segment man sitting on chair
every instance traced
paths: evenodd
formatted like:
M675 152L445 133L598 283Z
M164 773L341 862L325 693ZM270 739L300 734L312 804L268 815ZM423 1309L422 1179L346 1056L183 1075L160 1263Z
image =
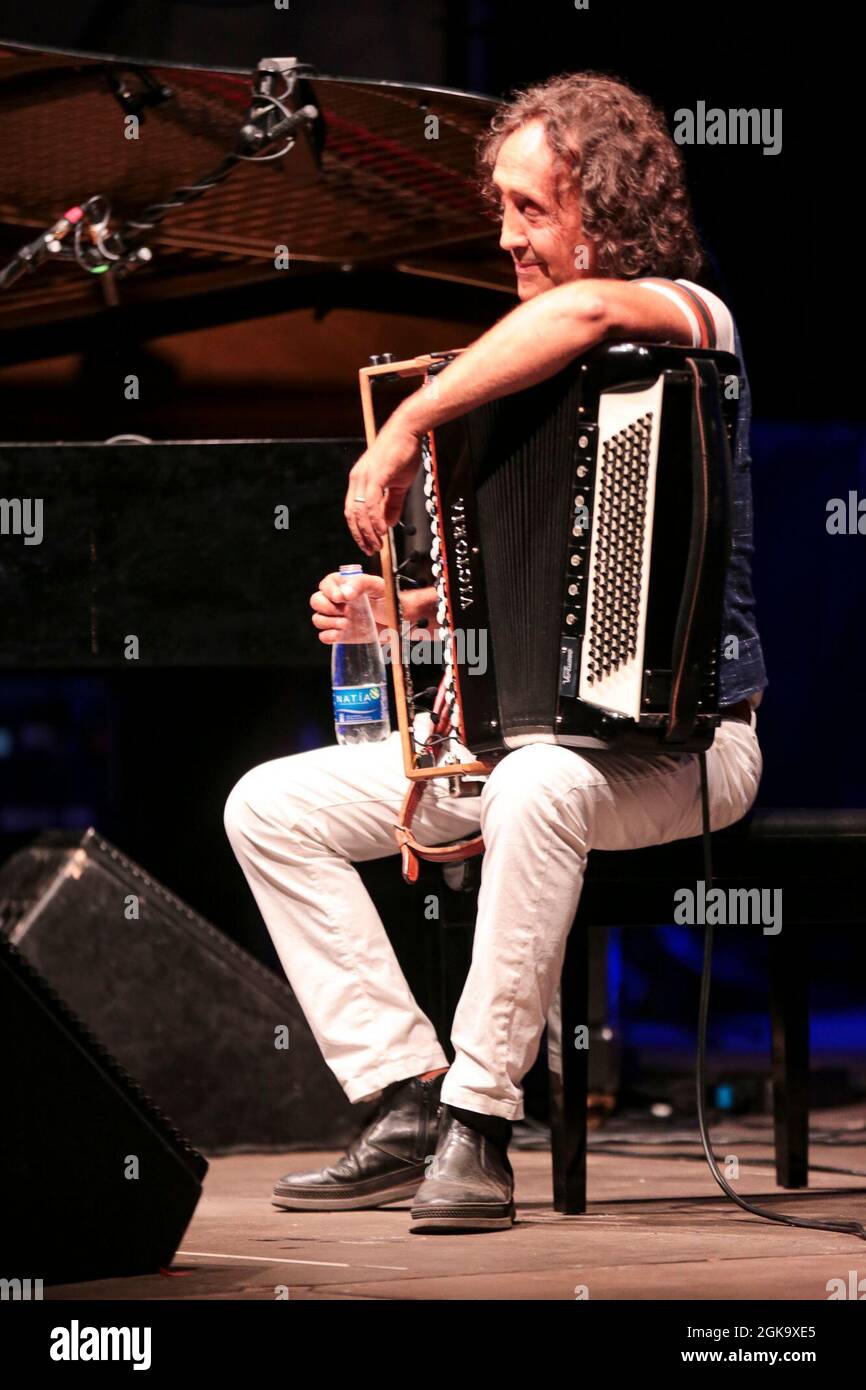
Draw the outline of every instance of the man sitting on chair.
M513 1120L523 1117L522 1080L538 1053L591 849L626 850L693 836L701 830L699 767L696 755L593 752L540 742L510 751L487 777L480 797L452 798L446 779L432 778L413 823L419 841L436 844L482 832L485 846L471 966L453 1021L450 1068L432 1025L415 1002L355 863L398 853L394 827L406 785L397 731L380 743L329 746L265 763L242 776L226 801L226 829L285 970L327 1063L352 1101L379 1100L372 1118L339 1161L319 1171L288 1173L276 1185L272 1201L286 1209L336 1210L380 1205L412 1197L412 1230L507 1228L514 1218L514 1181L507 1152ZM742 356L733 317L719 298L694 282L703 265L677 149L649 100L613 79L578 72L531 87L498 109L480 150L484 183L501 216L501 247L512 257L520 303L440 372L436 392L418 390L401 404L351 471L345 509L352 536L368 556L379 551L386 528L396 522L419 463L421 436L476 406L540 383L601 342L626 339L718 348ZM720 829L742 818L756 799L762 765L754 714L766 679L752 600L748 390L741 393L734 463L734 534L723 612L725 646L738 657L720 662L722 720L707 756L711 827ZM314 623L324 644L339 641L345 621L345 577L329 573L311 599ZM381 576L362 575L349 588L368 592L379 627L386 627ZM433 590L408 595L410 620L436 616Z

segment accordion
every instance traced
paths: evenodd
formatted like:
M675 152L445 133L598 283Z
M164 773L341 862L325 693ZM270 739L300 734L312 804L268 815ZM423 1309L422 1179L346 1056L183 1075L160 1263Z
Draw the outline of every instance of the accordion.
M736 421L739 362L728 353L655 344L617 343L597 347L542 384L475 408L424 437L420 473L381 552L387 613L394 634L407 632L401 605L408 584L436 584L442 666L430 738L414 737L419 702L416 648L404 640L392 663L397 716L408 778L487 774L499 759L528 742L559 743L575 749L693 752L708 748L718 723L718 664L731 527L731 447ZM400 399L440 372L456 354L448 353L363 369L360 383L369 441Z

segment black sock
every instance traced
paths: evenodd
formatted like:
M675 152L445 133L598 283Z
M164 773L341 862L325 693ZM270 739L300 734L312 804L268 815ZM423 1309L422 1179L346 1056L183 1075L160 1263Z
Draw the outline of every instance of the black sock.
M461 1123L488 1138L505 1154L512 1135L512 1122L505 1117L485 1114L448 1105L447 1109L451 1111Z

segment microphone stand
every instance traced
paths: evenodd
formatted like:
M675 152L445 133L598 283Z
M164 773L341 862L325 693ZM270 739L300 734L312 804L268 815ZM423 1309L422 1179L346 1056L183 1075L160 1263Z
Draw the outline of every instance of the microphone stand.
M299 130L312 128L313 151L318 161L323 143L323 123L319 109L309 101L294 111L286 104L300 86L302 92L313 69L293 58L260 60L253 82L253 95L234 150L225 156L218 166L192 184L181 186L166 198L145 208L139 216L127 219L117 231L110 230L111 203L100 193L67 210L51 227L16 252L10 263L0 269L0 290L7 288L26 273L32 273L49 258L74 259L87 273L100 274L110 270L119 277L152 260L153 253L145 244L134 245L134 239L152 230L169 215L201 197L227 179L241 163L269 161L282 158L294 147ZM62 242L73 233L73 248L67 253ZM284 141L281 148L270 153L272 145Z

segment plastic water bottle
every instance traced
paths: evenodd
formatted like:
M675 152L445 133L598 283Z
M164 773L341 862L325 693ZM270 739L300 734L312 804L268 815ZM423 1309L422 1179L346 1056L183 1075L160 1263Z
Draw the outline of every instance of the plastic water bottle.
M346 602L345 614L347 623L342 640L333 644L331 664L332 694L336 737L339 744L350 744L381 741L389 737L391 729L385 666L369 599L365 592ZM349 580L364 573L360 564L340 565L340 575Z

